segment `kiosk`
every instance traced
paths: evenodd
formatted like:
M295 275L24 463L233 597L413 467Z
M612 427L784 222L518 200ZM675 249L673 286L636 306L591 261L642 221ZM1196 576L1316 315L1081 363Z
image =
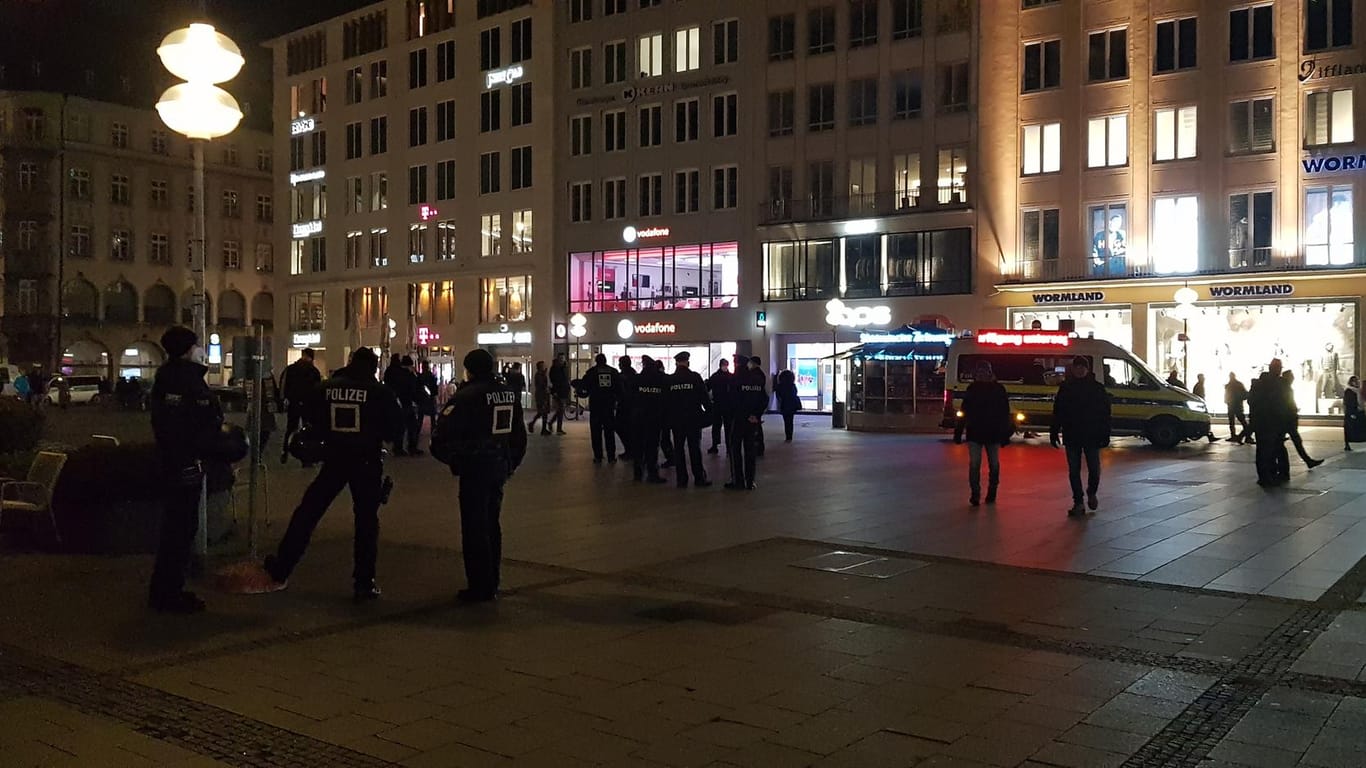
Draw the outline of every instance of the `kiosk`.
M845 381L846 427L855 431L885 431L892 432L937 431L942 414L946 364L949 346L955 337L952 331L941 328L909 325L895 330L863 332L859 344L836 357L850 373Z

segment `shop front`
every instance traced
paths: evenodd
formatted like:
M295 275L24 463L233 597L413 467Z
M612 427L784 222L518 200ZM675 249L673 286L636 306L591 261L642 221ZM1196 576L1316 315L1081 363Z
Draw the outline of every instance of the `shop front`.
M847 406L846 422L848 429L858 431L904 431L937 430L944 411L945 372L949 348L955 337L954 332L929 325L904 327L890 331L862 333L860 344L838 356L842 368L849 370L845 395Z
M1131 305L1114 303L1104 290L1082 290L1078 291L1040 291L1029 294L1030 306L1012 307L1007 310L1007 327L1016 330L1058 330L1078 333L1079 337L1106 340L1132 352L1133 346L1133 311Z
M615 368L623 355L631 356L633 365L638 371L640 356L647 355L663 362L667 373L675 371L674 356L683 351L690 352L690 367L705 378L715 371L722 360L730 361L735 353L751 355L751 344L747 334L742 332L738 310L715 313L677 313L640 315L623 313L590 314L576 313L562 329L566 338L557 339L557 351L566 353L572 378L593 365L595 356L601 352Z

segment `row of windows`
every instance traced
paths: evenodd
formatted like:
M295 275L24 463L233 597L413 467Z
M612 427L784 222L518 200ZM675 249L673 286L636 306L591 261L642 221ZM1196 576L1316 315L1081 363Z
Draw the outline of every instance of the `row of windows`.
M921 118L923 105L923 76L919 68L895 73L890 79L890 110L881 106L885 99L883 86L879 77L848 80L845 93L846 123L852 127L875 125L887 111L893 120ZM962 112L968 107L970 95L969 67L965 61L938 65L937 106L940 113ZM808 134L832 130L837 126L836 87L834 83L808 85L806 93L806 118L803 124ZM790 89L770 92L768 96L768 133L770 137L794 135L797 122L796 92Z
M71 224L66 232L66 254L73 259L90 259L96 256L95 239L91 225ZM136 239L131 229L115 228L110 231L107 254L110 261L129 263L135 261ZM155 265L170 265L173 261L170 248L170 236L163 232L153 232L148 237L146 244L146 262ZM29 251L38 247L38 222L31 220L17 221L15 247L19 251ZM222 242L222 267L231 270L240 270L242 266L240 240L228 239ZM273 271L273 246L269 243L258 243L255 248L255 271L267 274ZM186 240L186 263L189 264L189 254L194 240Z
M809 56L834 53L841 38L837 29L837 19L844 22L845 38L849 49L878 45L881 38L880 19L881 0L852 0L845 4L848 8L848 15L838 14L835 5L827 5L808 10L804 16L805 30L804 44L801 48ZM890 0L890 36L893 41L920 37L924 31L925 0ZM793 59L798 51L797 14L784 14L768 17L768 57L770 61ZM971 22L971 9L967 0L940 0L937 29L940 34L967 30Z
M133 284L121 279L109 284L101 291L88 280L79 277L64 283L62 291L63 317L73 320L91 322L99 320L121 323L144 323L164 326L175 322L177 300L174 291L163 283L154 284L141 295ZM217 296L217 322L222 325L241 326L247 324L247 302L243 293L228 288ZM262 291L251 299L251 322L269 327L273 325L274 303L273 294ZM17 295L20 314L32 314L38 311L36 280L20 280ZM180 299L180 322L191 323L193 293L187 289ZM215 299L212 295L205 295L205 321L213 323Z
M645 173L636 178L636 206L632 214L628 208L628 180L624 177L603 179L601 183L602 197L602 220L624 219L629 216L648 217L663 215L665 208L665 175L661 173ZM696 213L701 210L701 171L697 169L674 170L672 181L673 199L672 214ZM738 206L738 165L715 166L711 171L710 210L729 210ZM594 220L593 182L582 181L569 184L570 221L575 222L588 222Z
M480 215L479 258L497 258L507 252L520 255L532 254L534 247L534 217L532 209L518 209L506 216L501 213L488 213ZM450 261L458 257L455 220L442 220L433 222L412 224L408 226L406 255L399 258L411 264L426 263L430 257L438 261ZM378 226L363 230L349 230L344 237L344 264L346 269L387 267L391 264L389 227ZM298 275L307 272L319 273L327 271L327 246L325 237L320 235L309 238L293 240L291 244L290 275Z
M775 165L768 168L767 198L762 215L766 221L790 220L794 218L826 218L840 216L870 216L917 208L922 205L922 163L920 152L896 153L891 156L891 185L886 183L887 176L876 157L852 157L847 160L847 176L843 188L837 186L835 161L831 160L813 161L804 168L806 194L802 198L795 195L793 166ZM936 172L933 182L937 187L937 205L962 206L968 202L966 147L946 147L937 150L937 164L923 169Z
M635 68L628 71L628 40L610 41L602 44L603 77L601 85L621 83L633 78L628 72L633 71L642 79L662 76L666 70L675 73L685 73L700 70L703 57L701 27L695 25L674 30L671 42L672 60L666 60L665 33L653 32L638 36L635 41ZM711 26L711 63L717 66L737 63L739 54L739 22L735 18L713 22ZM574 89L592 88L595 84L594 67L594 47L586 46L569 50L570 76L570 87Z
M73 168L68 171L67 193L74 199L88 201L92 199L92 183L90 170L81 168ZM131 181L127 175L113 174L110 178L110 202L119 205L130 205L132 200ZM153 179L150 183L149 206L158 209L169 209L169 186L167 180ZM222 193L221 215L225 218L241 218L240 196L237 190L225 189ZM18 165L18 191L33 191L37 175L37 164L24 162ZM268 223L273 221L273 204L271 194L257 194L256 199L255 217L258 222ZM194 212L194 190L190 186L187 190L186 207L188 212Z
M32 141L45 141L48 136L47 118L43 109L38 107L25 107L18 110L23 138ZM63 138L67 141L89 143L93 141L92 121L89 113L71 112L66 116L67 124ZM120 121L110 121L109 145L117 149L128 149L130 145L130 128L128 123ZM171 134L161 129L151 129L148 135L148 150L154 154L170 155ZM238 145L229 143L223 145L219 156L222 165L235 166L240 165ZM269 149L258 148L256 162L257 171L272 171L272 156ZM9 111L0 107L0 138L8 134ZM187 154L192 152L192 145L186 144Z
M972 229L959 229L863 235L807 240L770 242L764 244L763 301L772 301L958 294L971 293Z
M600 7L603 18L626 13L628 5L628 0L568 0L569 22L578 23L590 21L594 18L595 9ZM632 5L637 5L641 9L656 7L662 5L662 0L630 0Z

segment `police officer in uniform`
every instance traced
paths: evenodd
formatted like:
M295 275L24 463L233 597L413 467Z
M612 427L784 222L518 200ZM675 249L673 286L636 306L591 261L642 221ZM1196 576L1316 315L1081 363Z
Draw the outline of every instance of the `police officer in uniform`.
M615 440L615 419L617 403L620 396L620 376L617 370L608 365L606 356L600 353L595 356L595 365L585 372L581 380L583 388L588 391L591 443L595 464L601 464L605 454L608 463L615 464L617 460Z
M350 362L318 387L306 402L305 422L309 431L325 441L322 469L306 490L275 553L265 559L264 568L274 583L273 589L282 589L303 555L319 521L344 487L350 487L354 516L354 545L353 596L357 602L376 599L381 595L375 581L379 525L378 512L383 500L382 444L388 440L400 445L407 418L392 390L376 380L379 359L371 348L361 347L351 354Z
M442 412L432 444L434 456L450 466L452 473L460 478L459 488L462 546L467 587L456 594L461 603L487 602L495 599L499 588L502 545L500 514L505 482L519 466L526 452L527 438L520 400L515 391L494 378L494 359L486 349L473 349L463 360L468 382L458 389Z
M150 397L151 420L164 484L163 511L159 544L149 590L149 606L158 612L175 613L196 613L206 606L195 594L184 590L187 569L198 524L198 510L204 474L202 463L206 444L223 424L223 412L204 379L207 369L203 362L204 354L193 331L181 325L167 329L160 340L169 360L157 370Z
M733 431L735 376L730 370L728 361L723 359L719 362L717 371L707 379L707 386L714 405L711 433L711 446L707 453L714 455L719 453L719 445L723 442L729 447Z
M631 449L631 442L633 438L633 429L631 425L631 420L636 382L636 372L632 366L632 361L630 355L624 355L619 359L620 383L619 397L616 409L616 432L622 443L622 451L620 458L633 458L635 454Z
M654 361L647 356L642 356L642 371L633 378L634 393L632 397L630 423L634 431L630 444L633 450L633 478L637 481L644 479L651 483L664 483L668 481L659 475L658 452L661 435L665 429L669 380L667 376L654 365Z
M761 370L759 357L751 357L748 368L736 374L736 395L734 420L728 454L732 469L732 480L724 486L732 490L753 490L755 486L759 425L767 408L769 398L766 388L766 374Z
M702 464L701 429L704 424L710 423L710 405L705 383L701 376L690 369L690 352L682 351L675 355L676 370L669 380L668 409L676 466L676 483L679 488L687 487L689 463L691 463L694 485L699 488L711 485Z

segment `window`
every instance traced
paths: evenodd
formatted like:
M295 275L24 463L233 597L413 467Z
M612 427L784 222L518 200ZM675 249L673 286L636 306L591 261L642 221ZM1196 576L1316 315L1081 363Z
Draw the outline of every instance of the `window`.
M414 89L425 87L428 81L428 63L427 50L424 48L409 52L409 88Z
M436 200L441 201L450 200L455 197L455 160L444 160L438 162L436 166Z
M809 164L807 175L808 201L812 216L822 217L833 215L834 207L834 165L832 161L817 161Z
M1046 89L1059 87L1061 66L1060 59L1061 40L1050 40L1026 44L1024 48L1023 80L1022 91L1027 93Z
M641 78L657 77L663 74L663 46L661 33L655 33L642 36L638 40L638 65Z
M159 209L165 209L169 207L169 191L168 182L164 180L152 180L150 186L150 203L151 207Z
M121 174L115 174L111 176L111 202L118 205L129 205L131 198L129 177Z
M717 66L736 63L738 59L739 38L738 29L738 20L734 19L715 21L712 26L713 36L713 64Z
M971 292L972 233L964 228L803 241L771 242L764 247L764 301L830 298L839 295L854 297L940 295ZM837 274L845 290L837 290ZM845 269L840 275L841 252Z
M850 81L848 94L849 100L849 125L854 126L874 125L877 121L878 115L878 93L879 83L876 78Z
M624 83L627 79L627 45L625 41L606 42L603 47L604 59L604 84Z
M1113 276L1127 276L1127 206L1123 203L1109 203L1089 206L1088 213L1091 238L1090 252L1091 275L1096 277Z
M484 133L498 130L501 126L501 90L493 90L480 93L480 132Z
M875 212L877 187L877 159L871 157L849 158L847 163L848 175L848 185L849 215L858 215Z
M608 16L618 14L625 13L626 9L626 0L603 0L604 12L604 16Z
M240 218L240 212L239 195L236 190L224 190L222 193L222 215L226 218Z
M1229 267L1234 269L1252 266L1268 266L1271 260L1272 244L1273 192L1268 191L1232 194L1229 199Z
M1306 17L1304 48L1306 52L1318 51L1352 45L1353 7L1353 0L1309 0L1305 3ZM1350 200L1350 189L1347 194Z
M592 117L588 115L579 115L570 118L570 130L571 156L584 156L592 153Z
M577 23L592 20L592 6L596 0L570 0L570 23Z
M1199 236L1198 221L1198 197L1191 195L1186 196L1160 197L1155 200L1152 233L1152 246L1150 250L1153 270L1158 274L1189 273L1198 269Z
M1059 171L1061 150L1060 122L1037 125L1027 125L1023 127L1022 175L1032 175Z
M626 178L616 178L603 180L604 194L604 219L609 220L626 218Z
M808 12L807 26L808 36L808 55L814 55L833 52L835 48L835 9L832 5L813 9Z
M1176 108L1160 108L1155 111L1155 160L1160 161L1193 158L1197 155L1197 106L1187 106Z
M20 192L31 192L35 190L37 180L38 170L37 164L32 162L20 162L18 170L18 187Z
M324 237L316 237L308 239L309 249L310 270L314 273L321 273L325 272L327 268L326 255L326 243Z
M383 60L370 63L370 98L375 99L387 96L387 61Z
M371 154L375 155L387 152L387 118L386 116L372 118L370 122L371 142Z
M713 168L713 210L733 209L737 207L738 187L738 166L731 165Z
M662 215L663 181L662 174L654 173L641 175L638 180L638 216L645 217Z
M116 121L111 124L111 145L116 148L127 149L129 131L126 123ZM33 140L39 140L43 138L41 129L42 121L42 111L37 111L37 122L32 120L34 112L26 109L25 114L29 137ZM35 131L33 125L41 126Z
M967 166L967 148L959 148L939 149L938 154L938 200L940 204L965 204L967 200L966 180Z
M917 118L921 116L923 91L922 82L922 73L918 68L897 73L893 79L894 101L893 119L900 120Z
M378 211L387 209L387 173L383 172L371 173L371 211Z
M485 214L481 216L481 258L497 257L501 255L502 238L501 223L501 214Z
M510 63L516 63L528 60L532 57L532 18L525 18L512 22L511 27L511 40Z
M361 67L356 67L347 70L345 74L345 103L349 105L362 102L363 96L363 72Z
M501 67L501 28L496 27L482 30L480 34L480 51L481 71L490 71Z
M1305 128L1305 146L1315 146L1352 142L1354 138L1353 111L1353 91L1349 88L1336 90L1306 93L1306 100L1304 120Z
M569 254L569 311L583 313L666 310L696 310L737 307L739 290L738 244L734 242L628 248L602 252L577 252Z
M1230 10L1229 61L1234 62L1273 58L1275 54L1273 31L1273 6L1269 4L1250 8L1242 8Z
M1306 266L1331 266L1349 265L1355 263L1353 227L1353 188L1349 185L1334 185L1306 189L1304 218L1305 222L1304 244Z
M345 129L346 143L346 158L347 160L360 158L363 154L363 147L362 122L355 122L347 125Z
M700 99L693 98L679 101L675 103L675 141L681 143L698 140L700 131Z
M1128 75L1127 48L1127 28L1090 33L1088 40L1088 82L1098 82L1115 79L1126 79Z
M569 185L571 222L587 222L592 220L592 182L574 182Z
M420 264L425 262L427 234L428 228L427 224L412 224L409 228L409 264Z
M273 157L271 151L267 149L257 149L257 167L258 171L269 172L273 170Z
M662 107L658 105L652 105L638 108L639 134L639 147L644 148L662 145Z
M38 305L38 299L37 280L31 279L19 279L17 295L18 309L19 314L25 315L37 313Z
M18 223L17 228L17 248L21 251L28 251L36 248L37 230L37 222L32 220L23 220Z
M91 228L87 225L71 225L68 234L68 254L74 258L90 258L92 254Z
M307 243L303 240L292 240L290 246L290 275L297 275L303 274L305 268L307 255Z
M488 194L500 192L501 187L501 169L499 152L480 154L480 194Z
M511 235L514 253L521 254L529 254L533 252L534 246L534 226L533 211L529 209L514 210L512 215L513 229Z
M132 236L130 231L125 229L114 229L112 232L110 257L112 261L121 262L130 262L132 259Z
M892 0L893 19L892 24L892 36L894 40L900 40L922 36L923 28L923 20L924 0Z
M660 5L664 0L639 0L639 8L644 9L650 7L656 7Z
M416 205L428 202L428 171L426 165L409 167L409 205Z
M490 323L523 322L531 318L531 283L532 279L530 275L515 276L481 279L481 290L480 323Z
M794 134L794 109L795 95L793 90L783 90L785 91L769 92L768 97L768 113L769 133L770 137L787 136Z
M291 310L291 330L319 330L323 329L325 299L322 290L313 292L292 294L290 298Z
M734 93L713 95L713 136L717 138L731 136L735 136L738 130L737 118L738 104L738 96Z
M675 214L695 213L699 211L699 196L700 174L697 169L675 171L674 175L675 185Z
M234 144L230 144L223 149L223 165L236 166L239 164L239 160L237 146Z
M1230 106L1229 141L1229 154L1242 154L1268 152L1274 152L1273 101L1271 97L1232 102Z
M224 240L222 246L223 268L229 270L241 270L241 264L240 243L235 240Z
M259 273L273 273L273 246L269 243L260 243L256 246L255 253L255 271ZM257 318L258 321L263 320L269 321L269 318Z
M768 23L768 57L770 61L788 60L795 56L795 15L789 14L769 17Z
M1195 68L1197 64L1197 21L1194 17L1160 22L1156 26L1156 33L1154 61L1154 74Z
M877 44L878 38L878 0L853 0L850 4L849 29L849 47L854 48Z
M168 234L162 233L152 233L149 237L149 246L148 257L149 263L156 265L167 265L171 263Z
M345 269L355 269L361 267L363 263L363 242L364 233L361 231L350 231L346 234L345 247Z
M437 103L436 108L436 141L441 142L455 139L455 100L447 100Z
M1127 165L1127 115L1122 114L1095 118L1088 120L1088 168L1116 167Z
M327 163L326 142L326 131L318 131L312 135L312 164L315 166L323 165Z
M967 110L970 90L969 73L969 64L964 62L939 65L939 110L947 113Z
M1022 212L1020 260L1020 276L1026 278L1044 278L1055 277L1060 248L1060 213L1058 209L1027 209Z
M273 222L273 201L271 196L266 194L258 194L256 197L256 222L268 223Z
M626 149L626 142L625 129L626 115L624 110L615 110L603 112L604 134L604 150L608 152L617 151L622 151Z
M452 39L436 45L436 79L438 83L454 79L456 71L455 44Z
M895 191L895 206L897 210L907 209L917 207L920 201L921 177L920 155L916 153L893 154L892 162Z
M372 268L387 267L389 263L387 252L387 239L388 232L387 228L372 228L369 233L369 243L370 264Z
M674 71L678 73L693 71L700 69L701 50L700 35L700 27L695 26L675 30L674 52L675 56Z
M528 82L514 85L509 90L511 102L511 125L515 127L532 123L532 84Z
M306 165L305 158L305 148L304 137L292 137L290 140L290 170L295 171L303 169Z
M832 83L808 86L808 131L815 132L833 130L835 122L834 87Z
M72 168L69 172L69 182L68 186L70 195L77 200L89 200L91 196L91 176L88 169Z
M428 140L428 117L426 106L410 109L410 147L414 147L426 145Z
M346 200L345 208L347 213L366 213L366 202L362 177L348 177L345 181L344 189Z
M512 190L528 188L532 185L533 174L532 169L532 146L515 147L511 151L511 173L510 186Z
M570 51L570 63L571 89L583 89L592 87L592 48L578 48Z
M456 247L456 232L454 220L445 220L438 222L436 232L437 260L442 261L454 260L457 254Z
M168 137L166 132L161 130L153 130L151 133L151 151L156 154L166 155L168 150Z

